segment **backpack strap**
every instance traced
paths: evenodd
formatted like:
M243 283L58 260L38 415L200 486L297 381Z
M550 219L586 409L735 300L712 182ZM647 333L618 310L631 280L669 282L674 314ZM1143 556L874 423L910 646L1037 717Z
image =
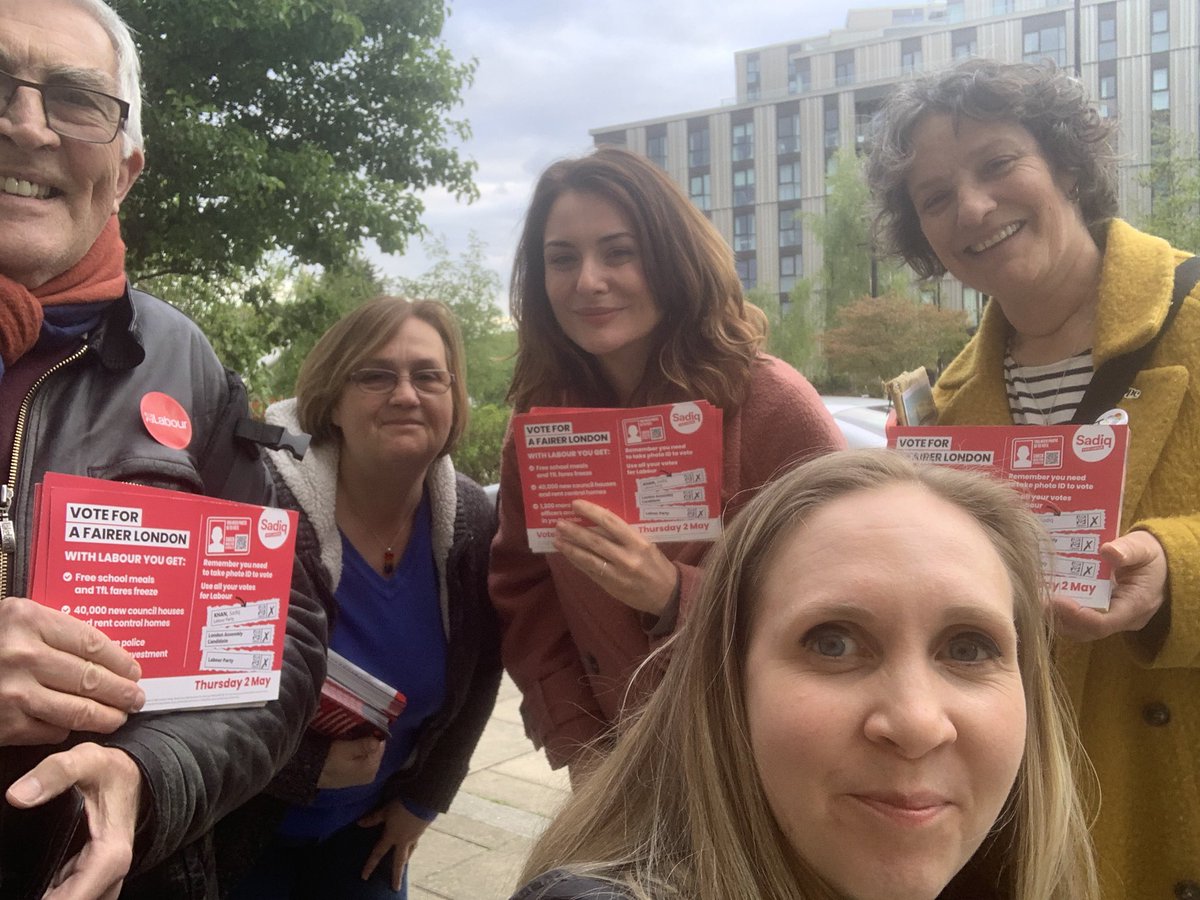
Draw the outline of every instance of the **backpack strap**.
M1169 328L1186 298L1200 280L1200 256L1193 256L1182 262L1175 268L1174 285L1170 307L1159 331L1144 345L1120 356L1108 360L1096 370L1071 420L1072 424L1092 424L1102 414L1118 405L1140 370L1145 367L1163 335Z
M306 433L293 433L282 427L268 424L248 417L239 418L235 426L234 436L246 446L252 448L250 452L257 454L259 446L274 450L286 450L297 460L302 460L306 453L312 437Z

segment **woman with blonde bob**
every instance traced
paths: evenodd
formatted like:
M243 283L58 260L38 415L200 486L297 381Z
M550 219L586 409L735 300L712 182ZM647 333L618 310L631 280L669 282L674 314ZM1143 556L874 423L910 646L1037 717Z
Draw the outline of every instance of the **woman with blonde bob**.
M607 146L581 158L556 162L543 173L534 191L514 263L511 303L518 336L517 359L509 396L518 413L534 407L637 407L704 399L723 411L723 466L720 501L726 521L785 465L845 445L813 387L791 366L764 353L765 315L745 300L728 244L664 172L642 155ZM617 515L581 499L573 503L578 522L558 522L554 554L534 554L529 549L515 445L510 434L505 446L500 479L500 527L493 551L489 588L503 623L503 662L525 697L522 707L527 733L555 767L581 762L583 751L618 718L632 672L687 613L706 543L652 544Z
M1085 819L1075 788L1076 745L1051 666L1046 606L1039 554L1043 532L1011 488L987 477L914 463L885 451L847 451L802 464L757 494L710 555L703 587L672 648L672 660L663 682L642 710L627 719L615 748L576 792L532 850L516 900L627 900L763 898L767 900L932 900L936 897L1084 900L1098 896Z

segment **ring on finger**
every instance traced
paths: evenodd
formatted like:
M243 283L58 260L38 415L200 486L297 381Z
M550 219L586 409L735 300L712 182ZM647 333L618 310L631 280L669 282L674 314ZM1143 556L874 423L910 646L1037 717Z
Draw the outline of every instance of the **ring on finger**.
M597 577L603 577L606 571L609 564L609 561L606 559L602 561L600 569L598 570Z

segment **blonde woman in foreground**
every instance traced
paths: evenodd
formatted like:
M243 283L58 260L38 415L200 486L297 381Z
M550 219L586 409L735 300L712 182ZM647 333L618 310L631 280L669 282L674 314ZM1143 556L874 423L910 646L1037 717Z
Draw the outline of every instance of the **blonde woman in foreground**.
M885 451L835 453L802 465L760 491L709 555L709 568L692 614L677 639L664 681L643 709L628 720L614 751L583 783L531 852L516 900L599 900L783 898L1085 900L1098 896L1086 822L1075 788L1076 744L1054 679L1039 554L1040 529L1008 486L984 477L916 465Z

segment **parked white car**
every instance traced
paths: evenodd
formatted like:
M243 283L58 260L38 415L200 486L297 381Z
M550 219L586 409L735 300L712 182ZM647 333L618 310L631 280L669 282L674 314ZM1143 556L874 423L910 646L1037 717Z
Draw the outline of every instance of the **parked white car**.
M890 408L888 401L883 399L866 397L836 396L822 396L822 400L846 439L849 448L865 448L882 447L886 445L885 426Z

